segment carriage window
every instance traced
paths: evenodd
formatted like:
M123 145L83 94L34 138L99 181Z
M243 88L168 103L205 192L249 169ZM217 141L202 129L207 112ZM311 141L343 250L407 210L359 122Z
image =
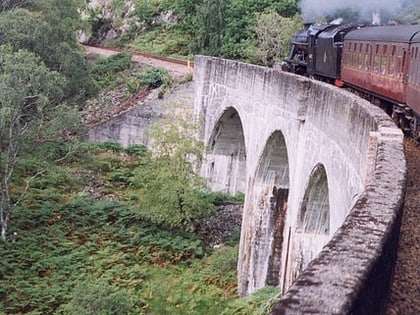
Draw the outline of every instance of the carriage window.
M389 62L388 72L391 76L392 75L394 74L395 64L395 57L393 56L391 56Z
M375 55L374 57L373 68L374 72L378 73L379 71L380 61L380 57L379 55Z
M364 64L364 69L368 71L369 70L370 62L370 54L369 49L370 51L370 45L367 43L365 46Z
M353 50L352 57L352 64L353 66L357 66L357 56L358 56L356 52L354 51Z
M364 69L368 71L369 69L370 61L370 57L368 53L367 52L364 56Z
M381 74L384 74L382 75L386 74L387 60L387 56L381 56L381 61L380 70Z
M361 69L364 64L364 57L363 53L359 53L358 56L358 68Z
M395 74L399 77L400 77L402 72L403 66L403 59L404 51L403 47L398 47L398 49L395 66Z

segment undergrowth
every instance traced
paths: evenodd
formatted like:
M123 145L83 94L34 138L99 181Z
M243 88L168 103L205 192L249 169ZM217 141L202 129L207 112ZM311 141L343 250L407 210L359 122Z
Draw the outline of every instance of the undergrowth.
M257 307L255 303L237 299L236 282L237 244L227 245L217 250L206 248L202 239L193 232L153 223L136 210L138 199L132 198L136 193L130 185L130 178L136 168L147 167L142 159L147 153L144 147L136 146L126 149L113 143L95 144L80 144L73 150L66 146L47 149L51 157L39 163L29 163L30 157L19 165L19 175L25 177L44 167L44 172L33 181L24 201L16 210L10 223L10 235L15 233L16 240L0 244L0 314L159 314L248 314ZM38 154L42 157L44 148L38 148L32 158ZM234 313L225 313L232 309Z

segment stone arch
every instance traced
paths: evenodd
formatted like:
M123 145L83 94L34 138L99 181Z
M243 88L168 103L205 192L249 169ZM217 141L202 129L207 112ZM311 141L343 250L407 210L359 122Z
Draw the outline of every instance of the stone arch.
M208 163L207 178L211 179L210 185L212 190L225 192L230 194L234 194L239 192L244 193L246 184L246 151L244 137L243 127L241 119L236 109L232 107L226 108L217 121L214 128L208 144L209 152L207 156L209 160Z
M257 187L259 188L256 199L260 210L259 226L257 232L260 244L260 252L256 255L262 255L261 259L266 267L266 275L264 285L270 285L275 286L279 285L280 278L283 238L289 191L289 166L288 153L285 139L281 131L275 131L269 138L263 151L257 171L256 178Z
M327 172L323 164L319 163L313 169L309 177L303 198L298 212L292 252L292 263L289 275L292 283L300 273L304 270L311 260L315 258L329 239L330 231L330 214L329 193Z
M328 235L330 232L330 217L329 194L327 174L325 168L322 164L316 165L311 174L299 212L299 217L297 226L300 228L303 233L319 234Z

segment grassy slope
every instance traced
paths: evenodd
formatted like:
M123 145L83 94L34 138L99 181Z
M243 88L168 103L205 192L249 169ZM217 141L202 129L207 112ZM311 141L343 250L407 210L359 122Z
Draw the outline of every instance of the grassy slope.
M219 314L229 299L235 298L236 276L236 247L226 247L212 255L204 255L198 237L178 231L171 231L145 222L135 214L134 205L124 197L131 194L125 178L137 164L137 159L125 154L118 154L105 150L96 150L94 157L79 156L61 165L50 165L47 171L36 179L23 205L17 209L11 223L10 232L17 232L18 236L16 243L0 244L0 302L0 309L6 314L50 314L59 313L62 306L71 300L73 287L86 280L86 286L101 281L120 287L135 304L135 315L150 310L157 314L164 314L163 307L171 314L202 314L204 307L207 314ZM82 192L85 187L90 187L95 182L100 182L103 199L117 199L121 201L105 201L97 200Z

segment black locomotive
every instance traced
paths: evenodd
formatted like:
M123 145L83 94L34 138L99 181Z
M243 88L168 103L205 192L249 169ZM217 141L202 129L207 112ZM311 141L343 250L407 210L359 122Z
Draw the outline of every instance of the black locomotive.
M306 24L304 29L293 37L290 55L282 64L283 70L311 77L320 80L332 83L338 86L347 88L385 109L403 130L407 134L418 140L420 139L420 25L369 26L349 24L345 25L319 24Z

